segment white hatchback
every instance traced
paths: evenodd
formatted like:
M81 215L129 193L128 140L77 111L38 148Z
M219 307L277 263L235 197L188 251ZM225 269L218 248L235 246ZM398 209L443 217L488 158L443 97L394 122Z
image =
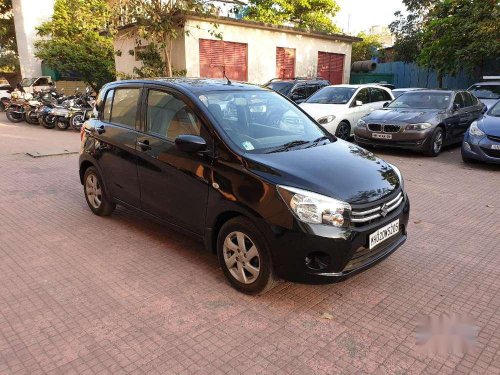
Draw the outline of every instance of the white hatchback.
M300 105L306 112L331 133L342 139L349 139L354 133L354 129L359 119L360 119L374 110L382 108L385 103L391 102L394 98L390 90L382 86L375 84L351 85L343 84L345 85L334 85L325 87L316 92Z

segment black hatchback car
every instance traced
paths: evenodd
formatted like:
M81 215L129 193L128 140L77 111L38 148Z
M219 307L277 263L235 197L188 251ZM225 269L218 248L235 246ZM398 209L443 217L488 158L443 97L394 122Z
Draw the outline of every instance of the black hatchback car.
M319 77L317 78L305 78L283 79L273 79L265 84L264 86L277 92L289 98L299 104L303 102L313 94L320 89L330 85L329 81Z
M443 146L461 142L465 133L472 122L478 119L485 110L485 106L475 97L467 91L437 90L425 90L409 91L398 97L384 108L373 112L359 120L355 132L355 141L362 146L383 146L409 149L420 151L429 156L438 156Z
M272 91L252 85L200 79L115 81L103 87L96 102L96 116L82 127L79 172L88 206L96 215L110 215L117 204L138 210L146 215L203 241L207 248L217 253L223 272L234 287L247 294L263 292L272 285L275 275L292 280L317 282L340 279L367 268L390 254L406 241L409 203L399 170L355 145L342 141L329 134L291 101Z

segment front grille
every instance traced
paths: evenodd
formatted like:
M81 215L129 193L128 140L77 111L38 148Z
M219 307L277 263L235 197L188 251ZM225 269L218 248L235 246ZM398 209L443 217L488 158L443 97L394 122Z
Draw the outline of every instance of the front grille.
M361 209L353 208L351 212L351 223L358 226L367 224L373 222L378 219L382 218L386 216L391 212L398 208L404 201L404 197L403 192L399 192L395 197L385 202L377 202L371 207L365 207Z
M487 155L494 158L500 158L500 150L495 150L481 147L482 151Z
M389 133L395 133L399 131L400 130L400 126L396 125L384 125L384 132Z
M500 137L488 135L487 138L491 140L496 142L500 142Z
M368 124L368 128L370 131L379 132L382 130L382 125L378 124Z

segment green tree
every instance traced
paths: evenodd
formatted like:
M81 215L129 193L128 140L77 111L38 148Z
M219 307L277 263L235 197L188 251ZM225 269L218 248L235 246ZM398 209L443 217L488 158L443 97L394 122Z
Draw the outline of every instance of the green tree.
M495 0L444 0L436 3L429 13L424 25L422 36L422 48L417 59L418 64L437 70L440 87L442 87L442 79L445 74L450 74L454 75L464 68L481 76L486 61L496 59L500 56L500 4Z
M298 28L308 31L314 31L334 33L341 30L333 23L333 18L340 9L335 0L249 0L247 6L242 10L243 18L277 25L286 25L290 24Z
M351 61L354 62L358 61L369 60L373 57L378 57L378 50L382 47L382 43L380 41L380 36L375 34L367 34L362 32L356 35L364 40L354 43L352 46L352 52Z
M64 73L79 72L84 81L96 91L104 84L115 79L114 57L112 39L109 35L102 35L101 33L108 21L110 16L109 9L105 0L56 0L54 6L54 13L52 19L42 24L37 30L40 39L35 42L36 51L35 56L43 61L49 66Z
M17 54L17 48L14 23L12 8L12 0L2 0L0 3L0 71L9 72L13 72L19 68L19 62Z
M112 24L114 32L123 32L135 38L136 45L140 46L145 39L148 44L147 49L141 55L144 59L142 68L134 70L137 74L142 75L148 74L161 75L169 77L173 76L175 72L172 65L172 52L174 40L183 35L189 35L190 31L184 28L188 14L194 14L201 16L210 16L218 13L213 1L203 0L124 0L115 7ZM217 24L212 23L213 27L210 31L215 37L222 38L217 31ZM125 29L127 25L133 25L136 27Z

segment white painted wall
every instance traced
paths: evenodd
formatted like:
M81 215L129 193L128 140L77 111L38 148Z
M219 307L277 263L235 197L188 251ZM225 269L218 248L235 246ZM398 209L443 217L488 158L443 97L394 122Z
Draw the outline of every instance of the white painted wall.
M296 57L295 76L316 76L318 51L337 53L345 55L344 68L344 83L349 82L351 59L351 43L280 31L256 28L246 25L240 26L236 25L219 23L217 32L221 32L225 41L248 43L248 82L262 84L276 76L276 47L296 48ZM212 29L211 23L197 20L187 20L186 27L191 35L185 37L186 64L187 76L199 76L200 72L199 59L199 39L214 39L208 31Z
M13 0L14 19L20 64L21 75L23 78L28 77L34 77L42 75L41 65L41 61L34 57L35 50L34 45L36 38L36 27L45 21L49 20L52 16L53 12L54 0Z

